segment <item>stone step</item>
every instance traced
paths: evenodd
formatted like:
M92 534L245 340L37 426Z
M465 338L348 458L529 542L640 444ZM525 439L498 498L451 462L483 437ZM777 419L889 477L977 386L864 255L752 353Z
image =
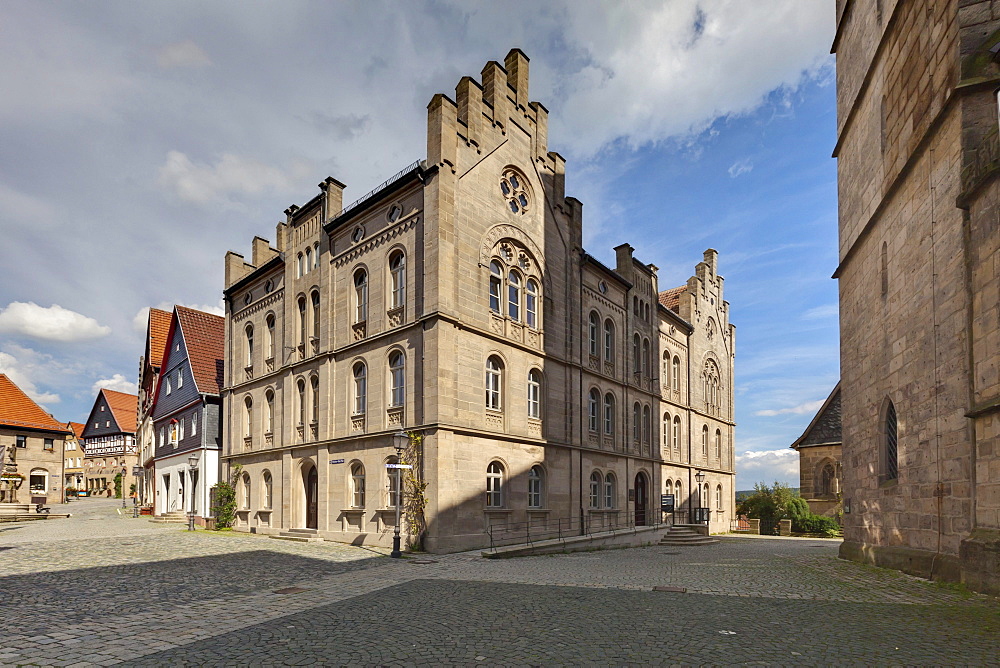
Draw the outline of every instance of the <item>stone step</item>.
M318 532L316 529L300 528L293 528L281 532L276 535L271 535L270 538L282 540L286 540L298 542L323 542L322 538L318 536Z
M709 545L718 543L718 540L705 537L702 537L694 539L672 539L665 536L658 544L662 546L684 546L705 545Z

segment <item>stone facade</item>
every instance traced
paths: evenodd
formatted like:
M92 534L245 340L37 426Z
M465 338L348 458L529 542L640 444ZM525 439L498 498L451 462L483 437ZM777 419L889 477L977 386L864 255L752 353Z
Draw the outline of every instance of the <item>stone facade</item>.
M613 270L582 250L582 204L564 193L565 160L547 149L547 109L528 98L528 58L514 49L502 64L489 62L478 81L465 76L456 87L455 101L440 93L428 105L427 155L354 204L342 206L343 184L328 177L313 200L286 210L274 245L255 237L251 262L232 252L226 256L226 341L223 460L239 491L238 529L267 533L304 528L330 540L384 545L392 541L394 493L385 465L395 456L391 435L403 428L414 437L403 457L425 487L420 535L427 550L444 552L489 545L488 526L519 522L564 527L574 533L616 524L659 522L659 492L680 493L682 508L710 507L712 531L728 530L733 514L733 332L714 250L708 250L686 286L660 293L655 266L638 261L627 243L619 247ZM697 469L707 476L694 495ZM413 494L404 503L415 519Z
M988 1L925 0L910 2L838 0L837 55L840 237L841 355L843 398L843 488L845 520L843 555L935 578L960 579L982 591L1000 592L1000 453L997 448L997 413L1000 408L998 297L997 158L997 106L994 92L1000 83L1000 72L992 50L1000 41L1000 7Z
M838 383L816 414L801 436L790 446L799 453L800 470L799 495L808 501L811 512L818 515L835 516L840 508L840 490L842 442L840 383Z

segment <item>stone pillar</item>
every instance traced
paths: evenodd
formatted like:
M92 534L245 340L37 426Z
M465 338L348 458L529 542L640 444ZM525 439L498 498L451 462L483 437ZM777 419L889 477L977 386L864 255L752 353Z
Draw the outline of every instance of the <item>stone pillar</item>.
M755 518L749 519L750 529L750 534L760 535L760 520Z
M784 519L779 521L779 536L787 536L791 535L792 525L792 520Z

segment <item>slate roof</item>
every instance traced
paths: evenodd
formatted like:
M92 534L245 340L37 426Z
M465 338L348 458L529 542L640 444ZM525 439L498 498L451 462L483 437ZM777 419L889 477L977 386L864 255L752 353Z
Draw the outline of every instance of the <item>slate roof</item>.
M120 430L124 433L135 433L136 429L138 404L138 395L123 393L106 389L102 389L108 406L111 411Z
M797 449L805 446L842 444L841 399L840 385L839 381L833 390L800 437L790 447Z
M223 372L225 321L223 317L181 306L175 306L175 312L183 334L194 379L200 393L220 395L224 383Z
M658 295L659 303L665 307L679 314L679 296L687 290L687 286L685 285L659 292Z
M150 365L157 368L161 366L163 358L171 320L171 313L160 309L150 308L147 332L148 336L147 345L147 359Z
M47 430L64 433L68 431L65 425L59 422L25 394L6 374L0 374L0 425L11 427L21 427Z

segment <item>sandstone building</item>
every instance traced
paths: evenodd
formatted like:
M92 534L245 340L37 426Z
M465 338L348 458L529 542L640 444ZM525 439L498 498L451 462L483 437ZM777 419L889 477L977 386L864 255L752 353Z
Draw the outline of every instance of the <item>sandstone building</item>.
M486 527L520 522L563 523L575 530L660 521L659 493L675 494L682 509L709 508L712 531L728 530L734 512L733 403L734 333L714 250L708 250L685 286L660 291L656 266L640 261L627 243L617 247L615 267L607 267L582 250L582 202L564 194L565 160L547 148L547 109L528 98L528 58L516 48L501 63L487 62L480 80L464 77L453 99L438 93L428 105L427 154L354 204L342 205L343 183L327 177L314 199L286 210L274 245L255 237L250 262L233 252L226 255L226 324L223 473L231 476L239 465L237 529L271 534L290 529L333 540L386 545L391 539L397 490L385 467L395 459L391 435L403 428L414 437L404 455L424 491L406 486L407 530L431 551L450 551L487 545Z
M960 579L974 589L1000 593L1000 257L997 90L1000 85L1000 11L986 0L838 0L834 50L837 56L839 223L839 268L843 434L843 480L845 535L841 555L934 578Z
M840 386L839 382L799 438L789 446L798 451L800 464L799 495L808 502L811 512L818 515L835 516L840 505L839 501L842 451L841 406Z
M15 494L17 502L40 504L63 502L64 441L71 436L71 432L30 398L5 374L0 374L0 477L0 503L11 501L11 491Z

